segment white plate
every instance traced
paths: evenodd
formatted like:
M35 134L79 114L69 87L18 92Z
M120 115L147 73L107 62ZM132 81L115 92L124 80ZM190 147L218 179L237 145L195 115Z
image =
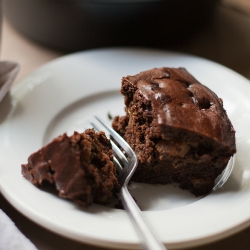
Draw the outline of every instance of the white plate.
M188 192L181 190L173 185L156 186L133 184L131 190L148 219L164 243L170 248L182 248L207 243L229 235L242 229L250 224L250 128L250 88L249 81L236 73L222 66L207 60L183 54L150 50L134 49L101 49L69 55L53 61L42 67L18 84L0 106L0 180L1 192L18 210L31 219L50 230L75 240L111 248L137 248L139 243L137 235L125 211L94 205L87 209L80 208L72 202L59 198L53 193L38 189L21 176L21 164L27 162L27 157L55 137L66 131L70 133L75 129L82 130L81 125L86 117L96 114L106 119L109 112L113 115L123 114L123 99L119 93L121 77L134 74L155 67L167 66L172 67L184 67L201 82L209 87L223 98L225 107L232 122L237 132L237 150L234 169L227 183L221 188L205 197L196 198Z

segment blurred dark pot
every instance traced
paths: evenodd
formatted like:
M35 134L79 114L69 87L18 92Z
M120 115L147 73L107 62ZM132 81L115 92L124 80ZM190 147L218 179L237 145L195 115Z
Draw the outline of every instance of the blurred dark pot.
M95 0L6 0L4 3L4 12L8 20L16 29L29 38L46 46L56 49L69 52L98 47L115 46L146 46L163 47L183 39L197 31L205 25L213 14L217 0L209 0L205 1L199 0Z

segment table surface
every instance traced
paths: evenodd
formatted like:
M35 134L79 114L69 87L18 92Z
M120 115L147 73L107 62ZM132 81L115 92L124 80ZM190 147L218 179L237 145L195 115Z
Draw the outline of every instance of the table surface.
M179 45L167 49L171 49L192 54L213 60L230 68L250 79L250 1L246 0L223 0L223 6L218 7L215 17L208 27L198 34ZM14 30L8 22L4 20L2 32L1 56L1 60L10 60L19 62L21 66L21 70L14 84L18 84L19 80L27 75L41 65L63 55L63 53L43 47L30 41ZM87 245L72 241L50 232L31 221L22 215L6 201L4 197L0 194L0 207L14 222L17 226L36 246L39 249L53 250L58 249L62 250L71 249L78 250L82 249L89 250L97 250L102 248ZM191 248L193 250L206 250L211 249L215 250L224 249L231 250L236 249L241 250L250 249L250 226L244 230L222 240L202 246ZM244 13L238 10L243 10Z

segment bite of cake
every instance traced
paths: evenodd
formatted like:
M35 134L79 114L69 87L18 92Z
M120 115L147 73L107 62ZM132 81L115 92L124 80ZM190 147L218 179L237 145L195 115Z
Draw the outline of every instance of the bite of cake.
M124 77L122 81L121 93L124 95L126 115L121 117L115 117L112 124L114 129L131 145L138 157L139 161L138 167L132 179L134 181L155 184L164 184L172 182L178 182L181 188L188 190L196 195L201 195L206 194L212 190L215 180L222 172L225 168L231 156L236 152L235 137L235 131L231 123L223 106L222 100L212 91L200 83L190 74L183 68L168 68L157 68L142 72L136 75Z
M51 142L36 152L29 156L27 164L22 164L22 173L25 178L35 185L39 186L47 182L54 184L60 197L72 200L84 206L88 206L94 202L100 204L108 204L118 191L119 187L118 181L116 175L116 169L113 162L113 153L109 139L105 136L104 132L96 132L92 129L87 129L85 132L81 133L76 132L71 136L64 134L56 138Z

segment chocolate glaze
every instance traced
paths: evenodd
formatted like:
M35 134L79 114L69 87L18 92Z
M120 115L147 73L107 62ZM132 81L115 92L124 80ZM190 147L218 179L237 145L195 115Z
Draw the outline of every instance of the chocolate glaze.
M228 147L235 152L235 132L223 106L222 100L217 97L217 95L205 86L200 83L183 68L157 68L142 72L134 76L128 76L123 79L123 85L126 81L135 88L137 93L138 93L151 102L152 110L151 114L153 117L153 125L161 127L162 133L166 127L174 127L178 129L184 130L208 137ZM127 96L125 100L126 105L129 105L130 100Z

